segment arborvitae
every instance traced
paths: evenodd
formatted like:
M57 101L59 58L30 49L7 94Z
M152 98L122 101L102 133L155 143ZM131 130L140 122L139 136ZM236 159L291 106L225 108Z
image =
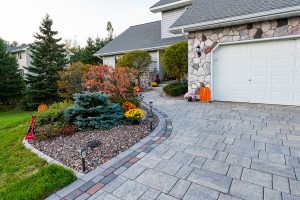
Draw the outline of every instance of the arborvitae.
M26 104L29 109L36 109L40 103L44 103L48 104L58 100L57 84L58 78L59 80L58 72L63 69L67 62L66 55L66 51L63 44L60 44L61 38L56 39L55 37L58 33L57 31L53 31L52 28L53 22L47 14L46 16L42 21L40 28L39 26L40 33L35 33L35 41L30 47L32 61L30 66L27 68L28 72L26 75L26 82L28 85L26 92Z
M0 105L5 106L9 104L13 104L14 105L18 103L21 97L22 91L23 90L24 90L25 85L22 77L19 72L18 67L17 61L15 57L11 55L6 51L6 47L4 42L1 38L0 41Z

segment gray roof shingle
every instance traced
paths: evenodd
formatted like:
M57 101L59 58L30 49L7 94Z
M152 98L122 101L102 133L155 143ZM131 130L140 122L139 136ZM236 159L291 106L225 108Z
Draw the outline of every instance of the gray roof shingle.
M29 44L23 44L17 47L11 46L6 46L6 50L9 52L17 52L23 50L25 48L29 47Z
M300 6L300 0L194 0L192 5L171 27L177 27L194 24L207 22L215 20L247 15L252 14L268 11L296 6Z
M167 4L173 3L177 1L181 1L179 0L161 0L155 4L150 8L152 8L160 6Z
M162 39L161 36L161 21L158 21L150 23L133 26L129 28L111 42L94 54L100 56L107 55L111 55L120 54L128 51L144 49L157 49L161 47L170 45L176 42L186 40L184 36Z

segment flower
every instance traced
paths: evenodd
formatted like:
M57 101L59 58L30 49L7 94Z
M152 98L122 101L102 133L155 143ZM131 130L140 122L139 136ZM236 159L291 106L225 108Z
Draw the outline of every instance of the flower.
M127 120L135 122L140 120L140 119L144 117L144 111L138 108L134 109L132 109L127 111L124 115Z
M151 85L153 87L157 87L158 85L158 83L156 82L152 82Z
M123 103L122 106L126 112L127 111L128 111L132 109L136 109L138 107L136 105L130 102L127 101Z

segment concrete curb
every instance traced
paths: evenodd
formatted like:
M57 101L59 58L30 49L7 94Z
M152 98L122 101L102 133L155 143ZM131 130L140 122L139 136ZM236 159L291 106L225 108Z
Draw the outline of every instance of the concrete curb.
M83 176L84 174L77 171L71 168L56 160L55 160L42 152L32 146L29 142L25 140L25 137L22 142L24 146L39 157L47 161L47 163L52 164L56 164L61 166L65 168L66 169L73 171L76 177L79 178Z

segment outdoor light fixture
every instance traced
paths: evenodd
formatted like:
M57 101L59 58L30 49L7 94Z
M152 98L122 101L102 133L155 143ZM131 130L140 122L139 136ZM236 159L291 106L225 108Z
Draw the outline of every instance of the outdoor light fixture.
M150 106L149 112L149 116L150 130L151 132L153 129L153 102L149 102L149 108Z
M81 147L79 151L80 152L80 156L82 160L83 173L84 172L86 172L85 158L87 157L87 148L85 147Z
M198 57L201 57L201 49L199 45L196 47L196 51L198 55Z

